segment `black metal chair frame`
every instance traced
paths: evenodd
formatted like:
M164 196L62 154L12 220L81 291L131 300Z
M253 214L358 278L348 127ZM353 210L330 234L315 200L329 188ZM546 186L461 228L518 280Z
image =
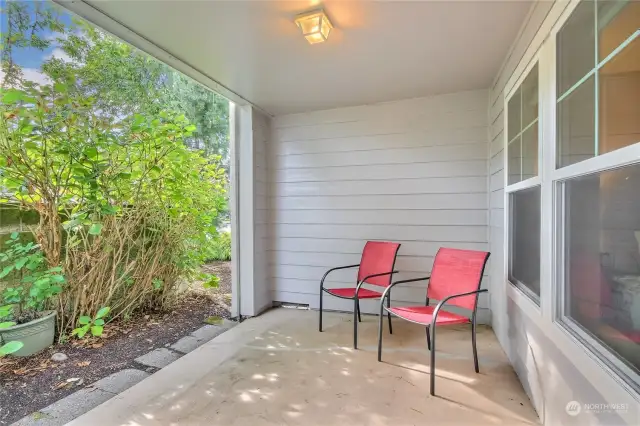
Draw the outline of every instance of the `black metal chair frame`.
M322 332L323 298L323 292L326 292L332 296L340 298L354 301L353 321L354 327L353 347L357 350L357 344L358 322L361 322L360 308L358 294L361 287L368 279L381 276L392 275L399 272L398 270L369 275L359 281L355 289L354 297L348 297L340 296L330 292L331 289L326 289L323 285L326 278L331 272L338 270L359 267L360 263L359 264L351 265L336 267L329 270L325 273L320 282L319 303L319 331ZM392 334L391 315L388 315L389 330ZM388 286L383 294L390 294L387 291L389 288ZM390 297L387 301L388 305L390 302ZM395 267L395 258L394 263L392 269Z
M481 272L477 290L448 296L439 302L433 312L431 324L426 326L427 345L430 352L430 394L435 396L435 374L436 326L437 316L443 306L451 299L466 296L488 292L488 289L480 289L482 278L489 256L487 256ZM385 291L382 296L380 302L380 314L378 336L378 361L381 362L382 348L382 319L383 311L387 311L388 314L392 314L410 322L424 326L422 323L403 318L389 310L390 306L390 290L396 285L426 280L430 280L430 276L417 278L397 281L392 283ZM476 322L478 298L476 296L471 318L472 332L472 344L475 372L479 374L479 368L476 343ZM430 300L427 295L425 303L425 306L429 306ZM432 329L432 337L430 334L430 329ZM387 303L385 308L385 298Z

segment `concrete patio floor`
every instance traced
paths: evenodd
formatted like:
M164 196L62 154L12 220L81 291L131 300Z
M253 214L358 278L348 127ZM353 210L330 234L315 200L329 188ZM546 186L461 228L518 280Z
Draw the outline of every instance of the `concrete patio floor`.
M519 425L538 424L538 418L491 329L479 326L478 341L480 374L474 373L469 326L455 326L438 328L436 397L429 396L429 356L423 327L394 319L394 334L390 336L385 325L383 363L378 363L376 357L377 318L364 315L360 330L360 350L352 350L352 315L328 312L323 333L317 332L317 312L291 309L274 309L242 323L72 422L71 425L225 425L421 425L430 424Z

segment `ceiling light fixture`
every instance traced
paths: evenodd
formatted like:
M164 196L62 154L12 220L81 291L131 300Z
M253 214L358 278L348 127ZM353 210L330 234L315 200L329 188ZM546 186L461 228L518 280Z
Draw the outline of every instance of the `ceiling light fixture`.
M323 10L318 10L306 13L297 16L295 22L301 30L303 35L310 44L314 44L323 42L327 40L333 27Z

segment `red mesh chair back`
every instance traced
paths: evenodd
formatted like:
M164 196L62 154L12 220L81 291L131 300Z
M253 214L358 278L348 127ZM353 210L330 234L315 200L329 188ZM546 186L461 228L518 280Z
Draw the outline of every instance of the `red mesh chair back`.
M437 300L441 300L451 295L469 292L478 290L489 253L480 251L445 248L440 248L435 258L427 291L427 296ZM450 299L448 304L458 306L466 309L473 310L477 299L477 294Z
M397 252L401 244L389 242L368 241L364 247L358 273L358 283L366 277L370 275L392 271L394 267ZM389 286L392 280L392 274L370 278L364 281L369 284L381 286Z

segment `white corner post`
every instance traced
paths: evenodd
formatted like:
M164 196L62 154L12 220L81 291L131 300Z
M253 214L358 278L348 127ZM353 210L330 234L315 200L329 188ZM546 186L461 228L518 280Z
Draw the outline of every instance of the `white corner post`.
M259 314L265 308L258 302L258 297L261 292L258 286L264 283L264 277L255 277L257 252L256 219L256 161L253 123L254 115L253 107L249 105L239 105L231 103L230 113L231 121L232 159L231 174L233 181L231 194L232 256L234 260L232 271L232 316L245 318Z

